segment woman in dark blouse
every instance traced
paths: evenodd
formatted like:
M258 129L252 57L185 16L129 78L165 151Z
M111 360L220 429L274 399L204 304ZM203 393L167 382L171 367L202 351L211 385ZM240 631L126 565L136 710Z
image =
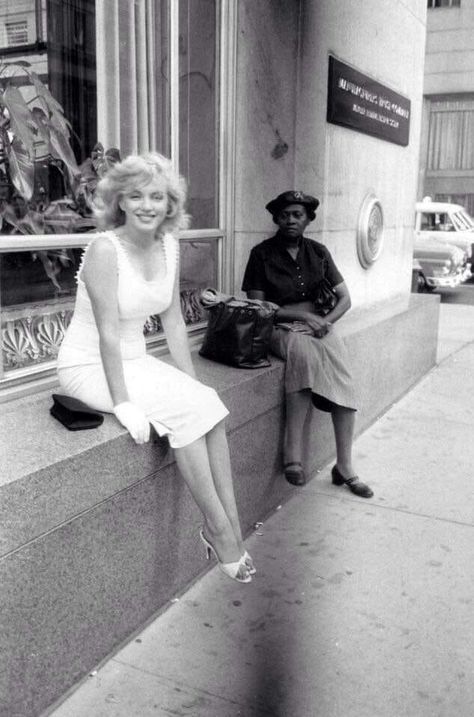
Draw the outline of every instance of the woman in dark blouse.
M358 479L352 464L352 447L355 421L356 401L344 343L332 326L352 306L348 289L328 250L324 245L303 236L304 230L315 217L319 201L313 197L297 191L287 191L265 205L279 229L275 236L260 243L252 249L244 276L242 288L251 299L269 300L279 305L271 346L273 352L286 361L285 383L286 397L286 423L284 447L285 476L292 485L304 485L305 477L302 465L303 429L308 411L312 405L331 414L335 434L337 461L332 470L332 482L337 485L345 485L358 496L369 498L373 495L372 490ZM333 288L334 299L326 301L328 293L324 286Z

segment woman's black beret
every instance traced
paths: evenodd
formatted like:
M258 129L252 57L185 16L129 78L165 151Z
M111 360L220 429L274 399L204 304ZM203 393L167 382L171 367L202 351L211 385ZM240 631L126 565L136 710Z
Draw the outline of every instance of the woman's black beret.
M268 203L265 208L275 217L287 206L291 204L300 204L305 206L309 214L313 214L319 205L319 200L312 196L296 190L290 190L282 193Z

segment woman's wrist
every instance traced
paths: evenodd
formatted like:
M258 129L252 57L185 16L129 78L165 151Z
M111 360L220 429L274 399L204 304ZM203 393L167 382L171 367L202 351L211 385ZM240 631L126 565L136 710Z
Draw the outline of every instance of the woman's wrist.
M124 401L119 401L113 405L113 412L115 413L117 410L120 411L120 409L124 406L130 405L132 403L128 400L122 400Z

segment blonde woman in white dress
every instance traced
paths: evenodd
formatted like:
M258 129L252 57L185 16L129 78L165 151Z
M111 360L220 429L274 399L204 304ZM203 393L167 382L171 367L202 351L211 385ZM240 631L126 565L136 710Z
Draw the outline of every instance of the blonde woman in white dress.
M58 377L64 392L83 401L96 410L113 413L138 445L149 441L151 424L159 435L166 436L174 450L178 467L204 517L200 535L209 556L213 552L223 573L238 581L248 583L255 572L252 560L244 548L234 494L224 420L228 412L215 391L196 380L180 305L179 284L179 245L174 233L186 225L184 181L174 172L169 160L155 152L141 156L131 156L114 166L99 183L96 195L96 213L99 228L103 230L88 246L78 272L75 311L58 355ZM170 352L177 368L146 353L143 325L150 314L159 314Z

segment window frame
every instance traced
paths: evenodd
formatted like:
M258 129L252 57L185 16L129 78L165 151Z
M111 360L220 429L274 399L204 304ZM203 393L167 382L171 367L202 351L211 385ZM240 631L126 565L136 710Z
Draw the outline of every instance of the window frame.
M14 47L23 46L28 44L28 23L26 18L20 20L18 19L10 22L6 22L5 25L6 35L8 43L8 48ZM24 40L21 42L10 42L14 35L20 33L18 32L23 32L22 39Z
M237 8L234 0L216 0L217 11L216 38L219 59L218 66L219 92L216 98L219 118L218 149L219 164L218 175L219 228L187 230L180 232L179 240L196 240L216 242L217 248L217 264L218 290L232 292L234 285L234 192L235 158L235 112ZM179 9L178 0L168 0L169 36L170 106L170 155L173 166L178 170L179 146ZM0 373L0 403L25 395L52 388L57 384L55 359L38 365L16 369L7 376L3 376L3 364ZM0 255L11 252L45 250L61 248L85 248L97 233L78 234L22 235L0 235ZM164 334L147 337L147 346L154 355L162 355L168 352ZM205 321L188 326L190 348L195 348L200 344L205 326ZM99 23L96 31L100 33Z
M44 0L34 0L35 20L35 32L36 36L34 41L21 44L0 46L0 54L7 57L11 57L17 55L24 55L42 53L46 51L46 44L44 40L44 29L43 6ZM15 13L19 16L25 15L22 11ZM7 24L5 23L5 28Z

